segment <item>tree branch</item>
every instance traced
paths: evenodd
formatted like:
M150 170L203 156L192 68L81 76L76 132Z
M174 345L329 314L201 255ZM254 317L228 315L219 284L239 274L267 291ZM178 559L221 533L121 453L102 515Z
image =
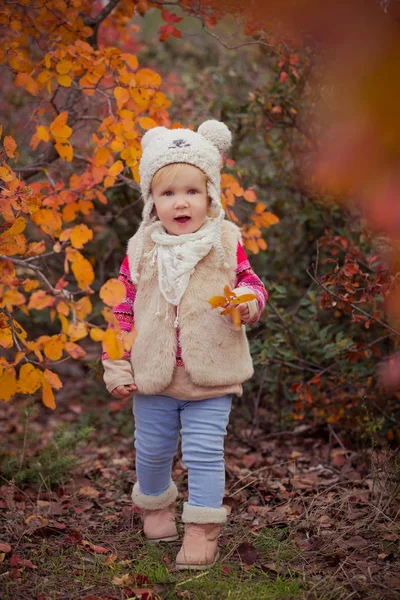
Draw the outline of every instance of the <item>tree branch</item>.
M98 45L97 38L99 28L102 23L119 3L121 0L110 0L106 6L94 17L84 17L84 23L93 29L92 35L86 40L93 48L98 49Z

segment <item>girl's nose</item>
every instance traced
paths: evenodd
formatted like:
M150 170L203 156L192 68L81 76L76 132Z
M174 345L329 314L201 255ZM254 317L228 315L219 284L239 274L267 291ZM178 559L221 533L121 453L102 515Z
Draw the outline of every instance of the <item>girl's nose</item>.
M175 198L175 200L174 207L177 208L187 207L188 205L188 201L186 197L185 196L177 195Z

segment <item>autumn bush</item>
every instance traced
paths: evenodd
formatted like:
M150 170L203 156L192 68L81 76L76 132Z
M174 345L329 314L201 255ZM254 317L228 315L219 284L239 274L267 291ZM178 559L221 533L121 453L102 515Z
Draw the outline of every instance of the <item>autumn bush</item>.
M138 182L139 139L146 130L157 125L198 124L207 114L224 120L233 132L234 144L222 176L223 199L228 218L242 225L244 242L270 293L270 303L263 319L250 333L257 374L247 386L246 402L254 424L287 426L288 421L311 418L318 423L340 423L359 435L367 430L366 419L376 419L384 439L395 439L396 397L380 389L373 374L378 362L398 345L399 331L388 323L385 300L395 281L384 258L385 240L373 238L359 214L306 177L321 133L313 117L321 90L324 65L314 44L299 45L248 24L246 29L224 10L211 10L209 1L194 9L188 1L173 9L165 2L136 1L99 3L53 0L43 5L25 1L3 3L0 16L3 43L0 55L4 80L2 103L0 274L0 343L5 351L0 359L0 398L7 401L17 395L40 394L46 406L55 408L55 392L62 387L57 364L69 358L81 360L92 343L101 342L111 357L118 358L133 339L120 340L112 311L124 291L115 279L127 240L139 224L141 207Z

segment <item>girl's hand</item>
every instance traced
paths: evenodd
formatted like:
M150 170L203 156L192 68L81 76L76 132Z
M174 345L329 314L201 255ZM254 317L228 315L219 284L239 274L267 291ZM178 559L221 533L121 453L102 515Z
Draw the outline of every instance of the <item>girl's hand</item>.
M132 394L132 392L137 391L138 387L133 384L129 384L131 385L125 385L116 387L111 393L113 396L119 399L123 399L126 398Z
M240 314L241 320L243 323L247 323L248 319L249 321L250 315L248 305L247 303L243 303L238 305L237 308Z

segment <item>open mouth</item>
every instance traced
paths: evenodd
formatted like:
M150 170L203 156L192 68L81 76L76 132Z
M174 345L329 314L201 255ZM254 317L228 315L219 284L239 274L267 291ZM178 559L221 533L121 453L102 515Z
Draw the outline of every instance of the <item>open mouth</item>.
M181 217L176 217L174 220L179 223L182 224L184 224L191 220L189 216L179 216Z

